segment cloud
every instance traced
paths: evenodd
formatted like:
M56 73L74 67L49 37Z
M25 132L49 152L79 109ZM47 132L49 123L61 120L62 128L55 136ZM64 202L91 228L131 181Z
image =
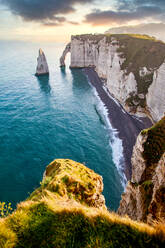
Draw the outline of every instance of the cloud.
M116 0L116 10L114 11L110 10L102 11L98 9L93 10L92 12L85 16L85 22L88 23L92 24L93 26L102 25L119 24L119 25L128 23L131 21L144 21L144 19L148 18L152 18L158 21L161 21L165 20L165 0Z
M69 24L76 25L80 25L80 23L78 22L72 21L68 21Z
M138 8L131 12L132 11L110 11L112 10L105 11L101 11L97 9L95 10L91 13L87 15L86 14L85 22L88 23L92 24L93 26L109 24L126 24L130 21L135 20L144 20L144 18L150 17L154 17L159 15L163 13L162 12L161 8L157 7L156 8L150 7L138 7Z
M60 26L64 24L64 23L68 23L72 25L79 25L79 23L77 22L72 21L68 21L65 17L53 17L55 18L49 21L44 21L42 24L43 26L52 27Z
M95 3L96 0L0 0L0 4L1 6L9 9L14 15L21 16L24 20L29 21L35 21L40 23L46 26L57 26L62 25L65 23L69 23L73 25L78 25L79 23L72 21L67 20L65 16L67 14L75 11L75 5L78 4ZM89 14L85 16L85 22L93 25L94 26L99 25L120 24L126 24L133 20L142 21L147 18L152 18L157 21L165 21L165 0L115 0L116 4L115 3L116 10L110 10L102 11L98 9L93 10ZM109 5L111 6L111 2Z
M55 17L51 19L51 22L50 20L46 21L43 21L42 25L49 27L61 26L65 21L66 23L66 18L64 17Z
M89 3L95 0L0 0L0 4L1 4L8 7L11 12L16 15L20 16L27 21L37 21L39 22L46 21L53 20L59 16L57 15L63 15L75 11L74 6L76 3L81 4ZM59 24L63 23L59 20L57 20L53 23Z

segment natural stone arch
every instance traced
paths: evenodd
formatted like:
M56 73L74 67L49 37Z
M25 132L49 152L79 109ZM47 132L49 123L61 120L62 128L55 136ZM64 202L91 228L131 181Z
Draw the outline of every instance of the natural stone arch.
M71 43L68 43L65 48L65 50L64 50L62 55L60 59L60 65L61 67L65 66L65 60L66 56L70 51L71 53Z

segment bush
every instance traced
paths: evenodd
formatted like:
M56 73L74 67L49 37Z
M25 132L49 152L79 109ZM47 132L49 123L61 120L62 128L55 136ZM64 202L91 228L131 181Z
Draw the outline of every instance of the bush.
M0 202L0 216L1 218L6 217L10 214L11 214L13 209L12 210L11 203L8 203L8 204L4 202Z

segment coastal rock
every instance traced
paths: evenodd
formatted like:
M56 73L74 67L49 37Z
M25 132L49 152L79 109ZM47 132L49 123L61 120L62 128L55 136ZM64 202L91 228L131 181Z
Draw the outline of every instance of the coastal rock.
M109 70L107 74L107 86L111 93L115 98L119 100L119 102L123 104L124 106L126 103L126 101L130 94L137 94L137 83L134 75L131 71L127 76L124 71L121 70L121 62L122 64L121 58L120 58L118 53L116 53L113 60L112 65Z
M82 37L72 36L71 47L71 63L70 67L73 68L94 67L100 78L106 79L106 83L107 87L113 96L114 95L121 103L125 104L126 99L128 98L129 94L137 92L137 84L133 73L126 75L125 71L121 71L121 66L125 59L121 57L117 51L119 47L117 40L112 37L112 41L108 44L104 36L101 40L97 41L97 36L95 40L85 39L80 39Z
M66 48L60 60L61 66L65 65L65 58L67 51L71 52L71 62L70 67L75 68L94 67L100 78L104 79L105 84L111 94L122 104L125 109L131 113L141 117L150 116L153 121L158 121L163 115L165 107L165 87L163 87L165 71L165 63L163 64L165 57L165 43L155 40L153 37L136 35L117 35L80 35L72 36L71 43Z
M66 159L58 159L49 164L44 174L44 177L38 188L24 201L18 204L16 209L10 215L5 218L0 218L0 247L4 248L27 247L69 247L76 248L99 247L119 247L124 248L131 247L135 247L136 240L136 247L164 247L165 241L165 232L162 228L162 223L156 227L141 223L137 223L128 218L122 218L113 212L108 211L105 206L104 198L102 194L103 186L102 177L82 164Z
M161 118L163 117L165 110L165 62L160 66L161 67L154 72L153 82L149 88L148 91L146 98L148 108L154 120L157 121Z
M36 73L35 75L37 76L49 74L49 71L47 62L44 52L43 53L42 49L39 49L39 55L37 59L37 64Z
M134 220L143 221L150 223L154 221L165 220L165 160L165 116L160 121L151 128L143 131L141 133L138 137L136 144L133 151L132 162L132 177L126 188L125 192L122 196L122 198L118 212L121 215L127 215Z
M66 198L74 200L76 198L76 202L81 202L81 204L86 204L89 206L93 207L106 209L104 196L102 194L103 188L103 184L102 177L95 173L91 170L86 167L82 164L75 162L71 160L63 160L58 159L49 164L44 174L44 181L48 178L52 178L51 183L47 188L47 190L50 190L52 186L58 184L58 189L59 195Z
M64 50L62 55L60 59L60 65L61 67L65 66L65 61L66 55L70 52L71 48L71 43L68 43L66 46L65 50Z

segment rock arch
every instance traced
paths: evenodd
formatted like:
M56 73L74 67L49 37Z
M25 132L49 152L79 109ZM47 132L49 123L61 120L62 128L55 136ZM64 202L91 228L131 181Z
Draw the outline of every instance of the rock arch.
M65 48L65 50L64 50L62 55L60 59L60 66L63 67L65 66L65 60L66 56L70 51L71 53L71 43L68 43Z

